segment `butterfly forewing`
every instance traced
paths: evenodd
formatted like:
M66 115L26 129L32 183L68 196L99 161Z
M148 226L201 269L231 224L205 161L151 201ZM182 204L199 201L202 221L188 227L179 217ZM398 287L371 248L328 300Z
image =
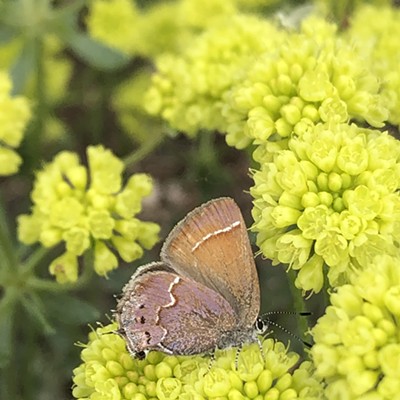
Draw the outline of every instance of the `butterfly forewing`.
M180 274L206 286L219 294L229 302L237 316L240 326L251 326L255 321L259 312L260 302L259 287L257 273L244 221L239 208L231 198L221 198L209 202L188 214L186 218L175 227L168 237L161 251L161 259Z

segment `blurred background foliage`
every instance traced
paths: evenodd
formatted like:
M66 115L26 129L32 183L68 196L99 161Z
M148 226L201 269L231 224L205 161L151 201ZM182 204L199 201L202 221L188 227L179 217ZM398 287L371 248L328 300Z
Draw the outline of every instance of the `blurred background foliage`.
M71 399L71 371L79 362L80 348L72 344L86 341L88 324L107 323L115 304L115 297L138 266L157 259L162 241L176 222L195 206L217 196L233 196L240 206L247 222L251 226L251 199L248 191L252 183L248 170L252 167L251 147L242 152L227 146L222 136L203 131L195 137L181 135L159 119L148 115L144 108L143 97L155 67L154 57L166 52L174 53L190 45L192 39L206 29L218 13L235 13L234 8L276 17L296 7L296 11L290 11L294 21L308 10L302 1L257 0L215 1L138 1L130 11L137 14L137 36L125 37L122 27L131 20L127 16L128 10L108 20L108 29L115 34L107 44L107 31L87 30L95 21L89 19L90 11L100 2L80 0L2 0L0 4L0 68L9 72L12 81L13 95L23 95L28 98L32 111L32 117L19 150L23 163L17 176L0 178L0 393L1 399ZM125 160L126 175L143 171L154 178L154 192L144 202L141 218L158 223L161 227L160 242L140 260L120 267L105 279L91 273L91 268L82 268L84 273L75 284L61 286L49 279L48 266L61 249L42 251L39 246L28 247L17 242L16 216L29 210L31 192L35 172L62 150L74 150L84 159L87 146L100 143L109 148L119 157ZM292 311L294 307L284 269L271 267L258 256L263 312L274 310ZM360 1L317 1L332 12L331 16L342 25L346 24L346 17ZM307 308L314 313L309 321L311 326L325 308L321 295L316 295L307 302ZM279 318L278 322L298 335L295 318ZM29 284L32 271L29 263L35 265L35 276L43 279L44 284L37 288ZM12 274L4 272L6 262L19 266ZM283 333L276 330L275 336L288 340ZM294 349L301 352L301 344L293 342ZM175 13L180 2L180 14Z

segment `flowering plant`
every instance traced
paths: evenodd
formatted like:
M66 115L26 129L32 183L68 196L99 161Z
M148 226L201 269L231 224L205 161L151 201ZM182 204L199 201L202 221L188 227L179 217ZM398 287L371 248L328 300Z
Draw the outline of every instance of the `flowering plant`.
M271 0L174 0L170 1L106 0L55 2L48 0L4 0L0 5L0 369L0 398L71 398L96 400L153 399L398 399L400 390L400 262L400 106L400 11L388 1L313 1L313 7L298 6L298 2ZM153 351L142 360L132 358L114 320L91 330L87 340L87 324L100 320L116 306L113 297L141 263L157 259L156 243L185 212L209 198L232 195L243 209L257 250L263 311L279 310L298 315L289 320L270 323L274 330L258 344L244 344L241 349L217 349L214 355L176 356ZM288 344L287 330L279 326L296 321L293 335L301 340ZM303 310L313 311L308 322L298 314ZM303 349L301 342L310 343L311 349Z

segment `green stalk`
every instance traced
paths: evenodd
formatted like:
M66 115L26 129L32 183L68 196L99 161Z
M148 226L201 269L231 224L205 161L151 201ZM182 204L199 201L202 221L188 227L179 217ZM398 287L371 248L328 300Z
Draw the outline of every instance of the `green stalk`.
M295 311L297 312L296 317L297 321L297 325L299 329L299 334L302 340L306 340L305 335L309 328L307 322L306 318L298 314L307 310L306 309L305 302L300 290L296 287L294 283L296 278L296 274L294 270L290 269L288 273L288 279L289 287L293 301Z
M330 287L327 275L327 267L325 264L324 269L324 284L322 289L324 304L324 309L326 309L330 304L330 293L331 287Z
M218 162L217 156L215 150L213 139L214 139L214 134L208 131L200 131L198 137L199 143L198 152L200 161L202 165L210 169L212 169Z
M41 328L45 335L47 335L55 333L55 330L47 319L45 313L45 308L42 302L37 294L32 292L27 296L20 296L20 300L21 304L24 308L27 314L31 316L31 318L39 324Z
M36 100L34 113L35 113L34 123L29 135L26 139L27 145L26 145L29 150L29 154L32 166L36 166L41 158L42 139L42 135L44 128L47 111L46 89L45 84L44 57L44 46L42 37L37 37L31 42L35 49L36 79Z
M134 165L143 159L149 154L157 147L161 144L165 137L165 133L158 133L139 146L139 148L134 151L123 159L124 164L126 168L128 168Z
M5 271L12 271L14 266L16 265L16 258L15 251L11 237L10 231L8 227L6 215L5 205L0 192L0 256L1 262L0 267L0 284Z
M38 278L33 276L27 281L27 287L33 291L37 290L42 291L54 292L54 293L80 289L86 286L91 279L93 275L93 270L92 266L86 265L81 275L76 282L61 284L53 280L45 279Z
M19 294L17 288L7 288L3 294L3 296L0 301L0 366L2 374L0 388L0 397L3 399L17 399L18 387L17 373L18 367L18 361L15 356L15 339L14 335L15 329L15 306L17 302Z
M21 269L22 273L23 276L26 277L31 274L33 270L45 256L49 253L51 249L41 246L39 246L28 258L23 264Z

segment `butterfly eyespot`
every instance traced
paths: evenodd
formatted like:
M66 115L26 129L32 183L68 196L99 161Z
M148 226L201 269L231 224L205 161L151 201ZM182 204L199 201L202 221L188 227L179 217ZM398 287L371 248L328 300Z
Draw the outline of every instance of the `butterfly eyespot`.
M144 304L140 304L138 307L139 309L143 309L145 307Z
M143 324L145 323L145 319L144 316L141 316L140 319L140 323Z

